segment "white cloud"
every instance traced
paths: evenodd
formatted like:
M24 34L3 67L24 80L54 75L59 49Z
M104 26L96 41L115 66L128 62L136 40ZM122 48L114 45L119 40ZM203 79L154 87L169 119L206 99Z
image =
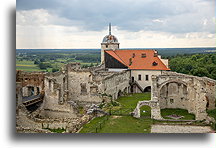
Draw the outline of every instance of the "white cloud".
M216 23L214 13L214 7L212 6L212 2L195 0L190 1L178 0L174 2L169 0L161 1L147 0L149 1L138 1L126 0L124 4L117 2L113 6L113 1L105 1L105 4L100 1L94 0L90 3L84 3L84 1L71 1L71 4L67 1L54 0L56 4L50 5L48 4L52 1L46 1L44 5L41 3L37 6L36 1L33 1L25 8L32 7L32 9L19 9L19 3L18 5L16 29L17 29L17 48L99 48L103 37L107 34L107 22L114 22L113 32L119 40L121 48L147 48L178 47L196 47L211 46L215 47L215 27Z

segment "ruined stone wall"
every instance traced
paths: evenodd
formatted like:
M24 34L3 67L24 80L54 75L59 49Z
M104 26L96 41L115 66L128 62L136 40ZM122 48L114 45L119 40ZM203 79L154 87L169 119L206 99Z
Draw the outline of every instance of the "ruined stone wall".
M117 72L111 72L107 71L102 67L97 67L88 69L77 69L69 68L68 66L68 92L69 92L68 96L70 100L82 102L86 102L99 103L103 101L103 94L109 95L116 99L120 93L128 93L129 85L130 72L129 71Z
M130 78L130 71L124 71L116 73L115 73L110 76L108 76L102 81L102 85L100 85L100 93L104 94L111 95L113 99L117 99L120 95L129 93L130 86L129 82Z
M43 93L44 89L44 77L45 73L43 72L29 72L19 71L20 70L16 71L16 82L17 82L21 83L22 91L22 95L25 96L36 95L42 93ZM31 94L30 89L31 88L34 93L35 94Z
M41 111L41 115L45 117L58 118L69 118L76 117L76 115L72 106L67 102L68 100L68 87L67 83L68 83L67 77L67 73L64 71L59 71L61 72L50 73L46 74L44 84L45 86L44 91L45 89L45 93L43 105L43 110Z
M163 72L163 74L159 76L154 76L152 77L153 83L152 96L152 100L159 101L160 107L161 108L176 108L187 109L189 113L191 113L195 114L197 120L202 120L207 118L207 115L206 110L209 109L214 109L215 107L215 80L209 79L210 78L197 77L189 75L182 74L171 72Z

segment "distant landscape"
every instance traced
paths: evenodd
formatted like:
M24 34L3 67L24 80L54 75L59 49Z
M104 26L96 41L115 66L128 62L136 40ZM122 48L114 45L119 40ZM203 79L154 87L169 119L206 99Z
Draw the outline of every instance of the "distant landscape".
M25 71L29 72L36 71L55 72L60 70L63 65L72 62L79 62L83 68L95 66L100 64L100 49L16 49L16 69ZM162 58L169 58L169 65L172 71L199 76L205 76L216 80L216 48L150 48L157 50L160 55L162 55ZM141 49L139 48L133 48L136 49ZM141 48L144 49L146 48Z

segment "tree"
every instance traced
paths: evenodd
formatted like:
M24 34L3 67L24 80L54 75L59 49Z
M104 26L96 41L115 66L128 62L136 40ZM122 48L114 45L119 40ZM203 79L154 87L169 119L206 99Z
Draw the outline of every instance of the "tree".
M52 65L49 63L42 62L39 64L39 68L42 69L52 68Z

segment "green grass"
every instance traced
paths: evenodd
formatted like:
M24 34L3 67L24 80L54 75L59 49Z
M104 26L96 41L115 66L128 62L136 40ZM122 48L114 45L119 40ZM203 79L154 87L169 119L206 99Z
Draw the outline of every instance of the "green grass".
M151 111L150 107L146 106L144 106L140 108L141 112L141 118L139 119L133 117L129 115L130 111L134 111L133 110L129 110L131 109L135 109L136 106L138 101L146 100L150 100L150 93L145 93L141 94L131 94L127 96L123 96L116 100L116 101L120 103L120 106L115 106L111 108L112 110L119 111L123 111L122 109L126 108L130 108L129 109L123 112L127 114L126 116L118 116L112 115L107 118L109 116L99 117L95 118L88 123L89 124L84 125L80 133L91 133L91 132L95 133L97 127L97 132L100 133L150 133L151 126L152 122L152 119L150 119ZM142 116L148 117L150 118L142 118ZM142 111L145 110L145 113Z
M208 115L212 117L216 120L216 109L212 110L209 110L207 111Z
M163 118L168 119L173 119L165 116L176 114L174 115L185 116L179 120L195 120L195 115L190 113L187 112L189 111L182 109L161 109L161 114Z
M34 61L30 61L24 60L22 61L16 60L16 65L34 65Z
M96 126L100 123L104 123L105 119L106 121L107 119L106 120L107 116L103 116L101 117L97 117L90 121L89 123L85 124L79 133L95 133L96 131Z
M47 70L43 70L38 67L38 65L36 65L35 66L34 61L30 61L24 60L22 61L16 60L16 70L20 70L28 72L39 71L45 71ZM65 59L62 58L60 59L55 60L57 61L51 60L50 59L49 64L50 62L53 68L61 69L61 66L62 68L65 64L70 63ZM83 65L91 65L91 63L84 63L80 60L75 60L74 62L75 62L81 63L81 67ZM48 73L49 72L52 72L52 68L47 68ZM92 63L95 65L98 63ZM65 63L60 63L63 62Z
M130 94L127 96L123 96L116 100L117 101L121 104L122 107L129 108L135 108L138 102L138 101L149 100L151 99L151 94L149 93L139 93L141 94L137 93L139 94Z
M95 125L98 125L97 128L97 133L150 133L151 126L152 122L152 119L139 119L129 116L110 116L107 121L104 122L105 118L106 117L98 117L94 119L89 123L83 126L82 131L81 129L80 133L87 133L91 132L92 133L96 133L96 130ZM102 126L101 130L98 123L102 123L101 126Z
M33 61L29 61L25 60L21 61L17 60L16 63L16 70L21 70L29 72L36 71L45 71L40 69L39 68L37 65L35 65Z

